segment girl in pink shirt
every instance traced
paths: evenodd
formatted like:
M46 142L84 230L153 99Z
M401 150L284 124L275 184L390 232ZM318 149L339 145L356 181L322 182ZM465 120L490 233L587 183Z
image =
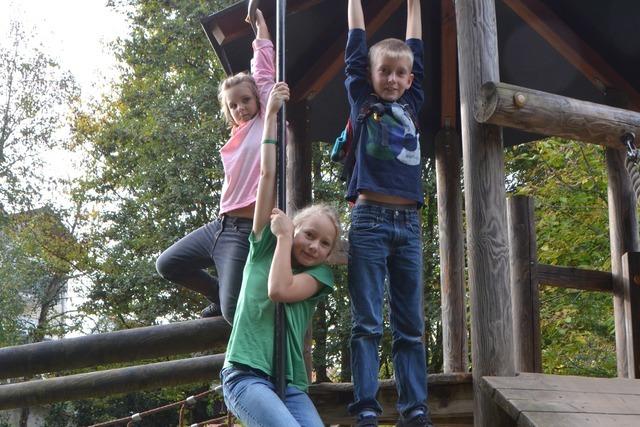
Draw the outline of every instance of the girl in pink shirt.
M222 81L219 88L220 105L231 130L231 137L220 151L225 174L218 218L185 236L163 252L156 261L157 272L164 278L202 294L210 301L210 305L201 312L203 317L223 316L232 325L242 279L242 275L249 248L248 237L251 231L258 183L260 174L260 150L264 125L264 112L270 92L275 82L274 50L266 23L261 11L256 10L257 35L252 45L254 54L251 64L251 74L239 73ZM212 276L205 270L215 265L217 277Z

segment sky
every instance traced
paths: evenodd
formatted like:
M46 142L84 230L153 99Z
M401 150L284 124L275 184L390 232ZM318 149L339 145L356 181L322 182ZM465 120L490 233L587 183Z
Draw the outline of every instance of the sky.
M81 89L82 98L85 103L98 98L108 89L107 83L116 77L116 60L108 45L119 37L126 38L128 31L128 22L124 16L110 8L106 7L107 0L0 0L0 45L6 43L10 22L16 21L21 23L24 31L32 34L32 43L58 62L62 69L70 71ZM46 173L55 178L76 178L82 171L77 167L79 154L55 150L44 155L47 164Z
M34 31L34 39L43 44L43 50L52 57L57 59L63 68L69 70L75 77L81 87L84 100L99 96L104 87L103 79L112 77L115 72L115 59L106 45L118 37L126 37L128 24L124 16L106 7L107 0L0 0L0 44L5 38L11 20L21 22L26 30Z

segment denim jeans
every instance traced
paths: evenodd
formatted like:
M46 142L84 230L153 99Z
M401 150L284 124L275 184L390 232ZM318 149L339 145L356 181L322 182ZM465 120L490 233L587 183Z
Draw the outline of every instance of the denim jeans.
M427 387L426 355L423 341L424 327L424 312L422 270L422 243L418 211L414 208L392 208L366 202L353 207L349 237L349 260L348 281L352 312L351 351L352 371L354 387L354 401L349 407L349 413L356 414L367 408L380 414L382 409L377 400L379 363L379 344L383 330L383 305L386 279L388 278L388 293L390 321L392 332L392 355L398 394L397 409L403 415L416 408L426 409Z
M242 275L249 249L249 243L248 238L252 228L252 220L238 217L222 216L221 218L211 222L195 230L175 243L161 254L156 261L156 268L161 277L201 293L214 302L219 303L224 319L232 325L238 297L242 282ZM206 269L215 266L218 278L209 275Z
M221 376L225 403L228 409L247 427L325 427L314 405L306 393L292 386L287 386L284 401L280 399L276 393L272 380L264 374L248 369L233 366L222 369Z

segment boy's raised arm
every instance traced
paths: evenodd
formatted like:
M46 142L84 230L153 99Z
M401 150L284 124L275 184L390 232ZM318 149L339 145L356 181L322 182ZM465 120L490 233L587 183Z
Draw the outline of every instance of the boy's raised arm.
M422 39L421 7L420 0L407 0L407 20L406 39Z
M365 30L365 26L364 15L362 7L361 0L348 0L348 22L349 30L356 29L360 29Z

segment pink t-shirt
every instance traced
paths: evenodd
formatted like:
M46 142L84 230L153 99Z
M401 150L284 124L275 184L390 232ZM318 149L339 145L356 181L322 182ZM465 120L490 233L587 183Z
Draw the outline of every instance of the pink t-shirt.
M250 205L255 202L260 172L260 154L264 123L264 113L270 92L275 83L274 47L270 40L262 39L254 39L253 44L254 56L251 62L251 72L257 84L260 101L260 111L253 119L240 125L232 128L230 140L219 150L225 173L225 177L222 189L220 205L220 214Z

